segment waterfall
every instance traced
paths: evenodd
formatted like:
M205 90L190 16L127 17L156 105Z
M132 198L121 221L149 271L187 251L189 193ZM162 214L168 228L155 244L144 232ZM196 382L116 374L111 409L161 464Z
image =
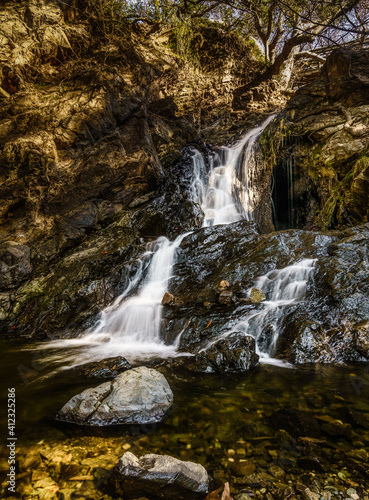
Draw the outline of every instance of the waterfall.
M163 236L150 244L146 251L136 263L135 270L124 291L111 305L103 310L96 326L77 339L63 340L51 342L48 347L64 348L79 346L88 348L76 353L54 355L54 361L69 361L74 364L120 355L131 357L156 354L165 355L173 355L177 345L166 346L161 336L162 308L161 302L172 274L176 251L186 234L182 234L173 243ZM260 126L253 129L232 147L225 147L217 154L208 157L209 168L207 169L203 155L198 150L192 150L193 178L191 189L191 198L200 204L205 215L203 225L207 227L219 224L227 224L243 219L252 220L255 206L255 187L252 181L254 172L256 168L254 146L258 137L275 116L271 116ZM261 317L271 315L269 311L280 309L283 302L294 301L285 290L279 298L267 288L269 282L275 281L275 285L281 287L286 282L281 270L278 279L267 275L263 284L256 284L271 296L265 307L264 311L253 316L243 323L245 330L257 331L257 324L262 324ZM261 332L255 334L260 349ZM297 275L295 270L285 271L290 276ZM297 293L299 285L295 284L293 289Z
M108 308L102 311L100 321L90 336L104 337L110 340L124 339L127 344L132 346L144 344L162 344L160 334L162 306L161 302L171 276L175 252L185 234L181 236L171 243L167 238L161 237L156 240L150 265L148 269L147 276L137 294L122 301L128 294L127 289L119 299L120 304L115 308ZM137 282L142 281L142 270L141 265L132 281Z
M260 356L262 362L269 362L274 354L280 332L281 323L288 309L304 301L306 294L306 289L307 283L313 272L316 260L314 259L304 259L294 264L279 270L274 270L259 278L255 283L254 287L263 292L267 299L258 306L260 309L236 324L232 330L226 333L226 336L236 331L251 335L255 338L256 346L256 351ZM251 288L247 293L250 297Z
M272 114L260 126L253 129L232 147L223 147L218 154L210 158L210 168L207 176L204 158L199 151L195 150L193 155L194 177L192 191L193 197L200 205L205 215L203 225L204 227L235 222L241 219L253 220L253 213L255 209L256 187L253 181L254 174L257 167L255 159L255 151L254 147L257 139L274 117Z

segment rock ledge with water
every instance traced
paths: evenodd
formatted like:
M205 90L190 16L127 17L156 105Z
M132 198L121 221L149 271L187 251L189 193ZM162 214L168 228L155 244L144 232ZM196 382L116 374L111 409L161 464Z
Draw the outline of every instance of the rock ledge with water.
M117 493L125 498L135 498L148 495L152 498L160 498L180 500L185 500L199 498L203 498L209 491L209 485L211 480L206 470L202 465L186 461L181 461L173 457L165 455L148 454L139 458L127 451L121 458L116 466L114 476L116 489Z
M104 383L94 388L87 389L69 400L57 414L56 419L62 421L83 425L98 427L103 426L123 424L140 425L157 423L165 419L169 413L173 402L173 394L165 377L156 370L143 367L139 367L127 371L117 376L113 381Z
M223 338L217 339L207 348L199 352L194 359L191 357L188 365L189 371L211 373L244 372L250 370L259 366L259 357L255 352L255 339L252 337L241 332L233 332Z

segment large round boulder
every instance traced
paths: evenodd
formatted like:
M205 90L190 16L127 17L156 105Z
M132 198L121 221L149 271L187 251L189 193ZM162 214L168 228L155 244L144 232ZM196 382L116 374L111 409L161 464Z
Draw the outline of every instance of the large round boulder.
M173 400L173 394L165 377L158 371L144 367L138 367L120 374L110 382L106 382L94 388L87 389L69 400L58 413L56 418L62 421L91 426L102 426L122 424L137 425L155 424L165 419L171 408Z

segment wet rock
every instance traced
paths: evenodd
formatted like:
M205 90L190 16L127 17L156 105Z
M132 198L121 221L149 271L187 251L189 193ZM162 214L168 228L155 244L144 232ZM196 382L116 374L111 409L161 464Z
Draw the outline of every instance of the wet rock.
M266 300L266 299L265 295L263 291L253 287L251 290L250 296L249 300L250 298L251 303L260 303Z
M210 303L214 303L217 301L218 291L213 288L205 288L204 290L200 291L201 292L197 295L197 299L196 299L198 303L203 303L207 302Z
M15 287L25 280L32 273L32 267L30 257L30 250L28 246L12 241L7 241L0 246L0 291Z
M166 292L163 297L162 300L162 305L165 306L171 306L175 305L176 301L176 299L173 295L168 292Z
M210 477L202 465L191 462L184 462L170 456L153 454L145 455L139 458L127 451L119 461L115 469L114 478L117 493L125 498L136 498L139 496L148 496L151 498L158 498L178 500L186 500L189 498L203 498L209 491Z
M94 388L88 389L70 399L57 414L56 418L62 421L91 426L101 426L123 424L151 424L160 422L167 416L171 408L173 400L173 394L164 376L155 370L144 367L139 367L127 371L119 375L111 382L104 383Z
M285 408L273 413L269 418L272 425L277 428L285 430L294 437L306 436L317 437L320 435L320 431L319 424L313 416L306 412L301 411L289 408Z
M219 291L223 292L224 291L229 289L230 287L230 283L226 280L222 280L219 284L219 288L218 286Z
M225 290L220 293L218 297L218 303L222 305L230 306L232 304L233 292L228 290Z
M325 470L321 461L322 460L317 457L313 456L312 457L308 456L306 457L302 457L297 460L297 466L301 467L303 469L311 471L319 471L321 472Z
M124 357L119 356L117 357L104 359L100 361L92 362L84 364L71 369L79 375L86 378L90 378L105 379L115 378L118 374L123 372L132 368L130 364Z
M252 474L255 472L256 468L255 464L252 462L245 460L246 461L241 461L233 463L231 467L231 469L234 475L239 476L247 476Z
M255 352L255 341L252 337L240 332L234 332L224 338L215 341L203 351L197 354L193 361L191 357L188 367L192 371L196 371L210 373L245 372L258 366L259 357Z

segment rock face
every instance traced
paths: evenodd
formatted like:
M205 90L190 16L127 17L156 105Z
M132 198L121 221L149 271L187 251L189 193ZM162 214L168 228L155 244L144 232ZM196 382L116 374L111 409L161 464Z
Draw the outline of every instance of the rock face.
M172 237L200 225L203 215L199 206L191 202L189 195L192 164L189 157L178 163L181 148L187 143L223 130L223 126L235 127L228 104L232 88L248 69L260 65L242 41L215 28L204 28L206 36L193 37L207 44L207 52L196 71L190 71L167 45L169 39L168 30L157 24L141 22L125 29L125 33L107 45L94 19L74 3L54 0L10 0L0 5L0 246L0 331L6 334L40 338L73 336L91 326L98 312L122 292L129 279L129 271L136 256L144 251L143 240L165 235ZM234 128L225 132L228 138L234 135ZM203 104L200 114L198 104L200 97Z
M197 372L212 373L245 372L258 366L259 357L255 352L255 342L254 338L243 333L239 332L235 332L225 337L217 340L196 355L194 359L190 358L183 363L186 368L192 371Z
M138 458L130 452L126 452L121 458L116 467L114 477L117 493L125 498L136 498L139 496L149 496L150 498L161 499L185 500L199 498L203 498L209 491L210 478L204 467L199 464L191 462L184 462L170 456L150 454Z
M275 181L274 202L276 209L276 225L278 229L290 227L329 229L330 228L342 228L366 222L369 205L369 161L368 157L369 129L368 113L369 109L369 67L367 51L349 51L336 49L327 59L320 76L316 81L298 90L287 104L286 109L278 118L270 131L266 131L262 138L264 153L275 166L273 176ZM293 179L292 184L288 189L289 179Z
M111 382L104 383L94 388L86 390L70 399L57 414L57 419L63 421L77 424L97 427L102 426L124 424L122 425L133 424L139 425L159 423L169 414L173 400L173 395L168 383L163 375L155 370L144 367L139 367L127 371L119 375Z

